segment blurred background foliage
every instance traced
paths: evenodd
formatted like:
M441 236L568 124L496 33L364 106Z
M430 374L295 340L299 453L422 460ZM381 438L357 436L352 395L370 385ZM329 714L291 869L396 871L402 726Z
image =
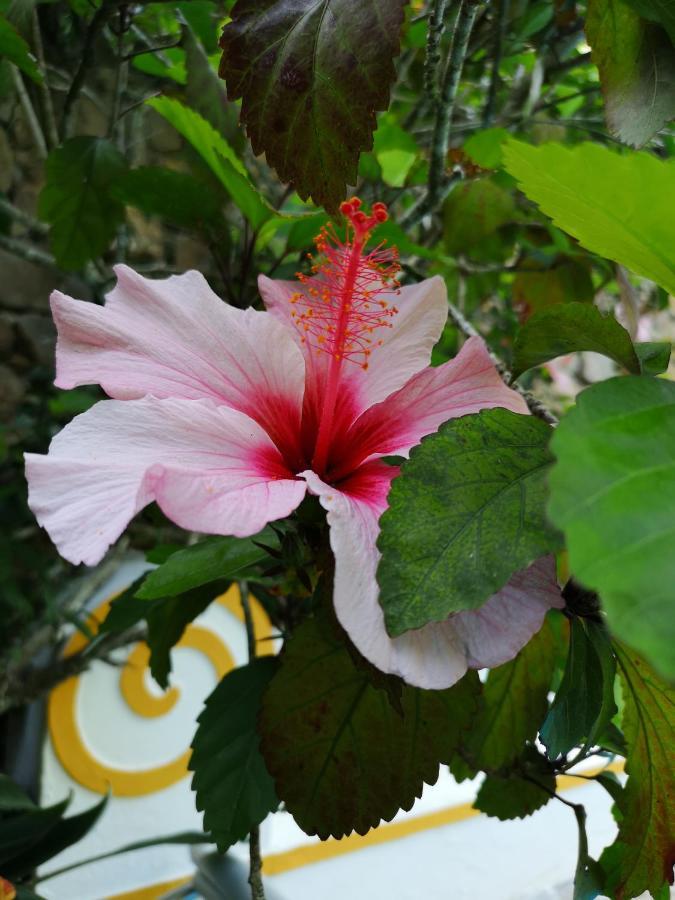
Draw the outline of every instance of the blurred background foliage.
M198 268L222 297L235 306L261 305L255 282L259 272L287 279L306 264L305 254L327 214L289 189L250 145L238 123L240 102L230 101L219 75L219 37L234 3L211 0L147 3L112 0L0 0L0 520L3 532L0 547L0 711L43 693L63 671L32 683L25 678L26 663L56 647L66 622L83 628L83 606L95 585L105 579L128 546L156 554L188 539L153 506L136 518L118 547L97 571L85 573L63 562L27 507L22 452L45 452L53 434L103 395L95 387L63 392L52 387L55 334L47 299L53 288L100 303L114 282L112 266L123 261L149 277ZM428 24L436 4L408 3L389 110L379 113L372 149L360 155L356 191L368 205L378 199L390 205L391 218L380 234L399 246L404 277L413 281L437 272L445 278L453 304L509 367L516 330L534 313L557 303L580 302L614 310L633 337L672 336L673 314L664 289L587 250L559 229L517 190L515 179L502 168L502 145L510 134L536 145L553 140L572 146L587 141L619 148L615 116L625 123L639 112L640 96L633 97L634 109L612 106L614 83L622 78L620 48L644 32L659 47L668 39L669 21L649 22L651 3L596 1L593 9L571 0L504 0L477 5L454 102L448 157L443 161L450 190L431 215L421 210L433 147L435 103L427 58ZM561 411L577 389L597 377L582 359L524 377L554 410ZM613 47L605 31L592 56L587 40L602 7L619 6L625 21ZM673 133L649 137L663 122L627 136L663 159L673 155ZM463 338L451 320L433 355L437 364L453 355ZM445 58L451 29L445 30L438 51ZM666 116L673 97L661 99ZM599 67L607 104L603 105Z

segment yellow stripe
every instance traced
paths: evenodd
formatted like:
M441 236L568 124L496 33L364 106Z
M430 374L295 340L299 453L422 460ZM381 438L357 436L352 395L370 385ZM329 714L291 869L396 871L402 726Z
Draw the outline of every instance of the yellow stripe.
M156 900L168 892L178 888L189 883L192 876L188 875L177 879L152 885L113 895L108 895L104 900Z
M421 832L468 819L482 814L470 804L466 803L402 821L384 824L362 836L354 834L339 840L331 838L324 842L309 845L265 856L263 866L266 875L277 875L303 866L331 859L352 852L403 838ZM559 791L564 791L583 786L587 783L584 779L569 775L558 776L557 785ZM589 778L602 771L618 772L623 770L623 763L615 763L582 773Z

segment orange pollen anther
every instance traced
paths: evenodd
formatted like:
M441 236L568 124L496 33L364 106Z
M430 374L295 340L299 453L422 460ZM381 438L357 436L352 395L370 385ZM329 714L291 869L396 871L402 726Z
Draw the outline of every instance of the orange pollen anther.
M357 197L342 203L339 209L346 220L346 237L342 240L332 223L322 228L315 240L318 256L308 255L312 263L310 276L297 272L297 277L305 286L305 290L292 295L290 301L293 306L291 315L305 341L318 352L326 353L339 362L347 360L367 368L371 349L379 344L371 336L378 328L392 328L391 319L398 311L385 297L399 292L395 278L399 269L397 250L382 242L367 253L365 248L374 228L388 219L387 207L382 203L374 203L369 216L361 208L361 202Z

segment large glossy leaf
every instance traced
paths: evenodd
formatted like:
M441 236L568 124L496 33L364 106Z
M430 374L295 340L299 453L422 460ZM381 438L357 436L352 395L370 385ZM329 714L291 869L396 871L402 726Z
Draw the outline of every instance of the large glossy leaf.
M490 671L484 687L482 709L463 741L462 754L474 768L494 773L511 766L522 753L525 743L534 741L547 709L547 698L555 663L555 643L550 625L545 621L542 628L513 660Z
M50 224L50 245L59 265L67 269L77 269L104 252L113 240L118 226L123 219L124 209L122 203L112 196L111 189L116 180L125 172L127 164L120 152L111 142L101 138L80 136L72 139L50 153L46 163L46 183L39 197L39 215Z
M552 429L540 420L497 408L449 421L414 449L391 488L388 510L383 514L378 545L383 555L378 571L380 598L389 632L393 635L447 618L454 611L476 608L504 586L514 572L519 571L558 546L558 535L545 518L546 489L545 475L553 460L547 447Z
M570 148L553 142L536 147L510 139L503 148L505 168L518 180L521 190L562 228L594 252L623 264L637 274L655 281L675 294L675 267L672 250L675 239L675 225L671 199L675 191L675 164L661 160L648 153L632 153L624 156L598 144L584 143Z
M331 835L338 838L353 831L363 834L383 820L390 820L399 809L410 809L425 783L433 784L437 780L440 762L449 762L476 709L479 684L474 671L447 691L422 691L393 680L400 691L393 705L390 691L374 685L366 666L356 664L345 644L321 615L305 622L294 632L283 653L280 667L264 697L260 723L263 754L276 783L279 796L302 829L323 839Z
M547 717L540 731L540 739L547 749L549 757L553 759L584 743L590 747L617 710L614 698L615 662L609 641L601 625L591 620L575 618L571 622L569 652L563 677Z
M582 583L599 593L612 631L643 654L666 675L675 678L675 621L672 610L675 558L675 383L648 377L628 376L608 380L582 391L575 406L557 427L551 447L558 460L550 475L551 498L549 510L552 519L566 534L571 570Z
M148 100L148 104L174 126L201 156L229 194L236 205L254 228L258 228L275 214L274 210L268 205L251 181L243 164L227 142L198 112L167 96Z
M204 825L211 833L221 851L243 838L271 812L277 808L278 800L273 783L260 752L256 723L262 695L277 668L277 660L273 657L262 657L227 674L207 700L205 707L198 720L199 725L193 741L190 768L194 773L192 788L196 793L197 808L204 811Z
M41 73L27 43L4 16L0 14L0 60L4 57L17 66L35 82L40 83L43 78Z
M641 146L660 129L675 117L675 56L672 43L663 29L644 21L628 0L589 0L586 21L586 35L592 50L593 61L599 70L609 130L625 142L634 146Z
M609 895L622 900L639 896L648 891L655 897L668 896L667 884L673 882L673 867L675 863L675 767L673 763L673 747L675 743L675 690L664 683L640 657L627 647L616 641L615 645L624 697L623 726L628 747L626 770L629 776L621 801L623 814L615 843L602 854L601 863L607 874Z
M526 370L562 355L576 351L594 351L608 356L634 374L641 374L641 365L628 332L610 315L604 315L596 306L579 303L570 303L546 309L532 316L519 331L514 346L513 374L516 378Z
M390 87L395 75L393 59L398 53L405 0L366 0L356 3L351 0L238 0L232 11L232 21L225 26L221 42L223 53L220 74L225 79L231 100L242 98L241 120L245 123L255 154L265 153L269 164L305 198L311 195L315 202L334 212L345 195L346 183L355 184L360 151L371 149L376 122L375 111L388 108Z

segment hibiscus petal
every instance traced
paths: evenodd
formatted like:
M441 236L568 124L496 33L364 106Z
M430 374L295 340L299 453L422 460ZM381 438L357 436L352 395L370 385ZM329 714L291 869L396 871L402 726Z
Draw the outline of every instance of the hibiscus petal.
M340 472L355 468L361 461L381 455L404 455L425 436L435 431L447 420L494 407L503 407L517 413L528 414L528 408L522 396L506 386L496 370L482 339L474 337L468 340L455 358L440 366L426 369L414 376L399 390L380 403L367 410L357 419L341 441L341 450L334 455L341 460Z
M380 556L375 543L379 530L378 520L386 505L386 498L392 478L398 473L398 469L376 462L365 465L337 489L327 484L311 471L303 473L311 492L319 496L321 504L327 511L331 546L336 560L334 595L335 610L338 619L359 651L380 670L399 676L410 684L429 689L443 689L457 682L467 670L467 659L462 642L449 622L432 624L392 639L386 632L383 613L378 601L377 568Z
M307 490L304 482L291 478L279 452L263 429L246 415L211 401L147 398L130 401L102 401L67 425L52 441L48 455L26 454L26 472L29 485L29 505L64 557L73 563L97 564L136 513L155 499L167 516L183 528L214 534L245 536L257 533L267 522L289 515L299 504Z
M298 440L304 383L304 362L295 343L273 317L259 311L234 309L217 298L202 275L194 271L161 280L147 280L126 266L116 266L118 282L102 307L54 292L51 299L53 315L58 328L56 386L67 388L96 382L115 399L134 399L150 394L158 398L210 399L246 413L263 426L277 443L291 453Z
M459 613L451 620L467 651L469 666L473 668L494 667L502 664L513 658L541 627L547 611L551 608L562 608L564 603L556 577L556 565L554 556L547 556L540 559L527 568L513 575L508 584L478 609Z
M409 378L429 364L433 346L438 341L447 318L447 294L443 278L436 276L414 285L402 287L399 295L386 294L388 302L393 302L399 311L391 320L392 328L377 330L377 340L382 339L383 345L373 350L367 371L348 360L343 366L340 396L346 412L340 416L342 427L348 426L363 410L380 401L404 385ZM300 335L291 317L290 296L306 289L299 281L276 281L261 275L258 281L260 293L270 313L292 331L295 339L302 348L307 362L308 378L306 401L310 408L320 403L328 356L301 342Z

